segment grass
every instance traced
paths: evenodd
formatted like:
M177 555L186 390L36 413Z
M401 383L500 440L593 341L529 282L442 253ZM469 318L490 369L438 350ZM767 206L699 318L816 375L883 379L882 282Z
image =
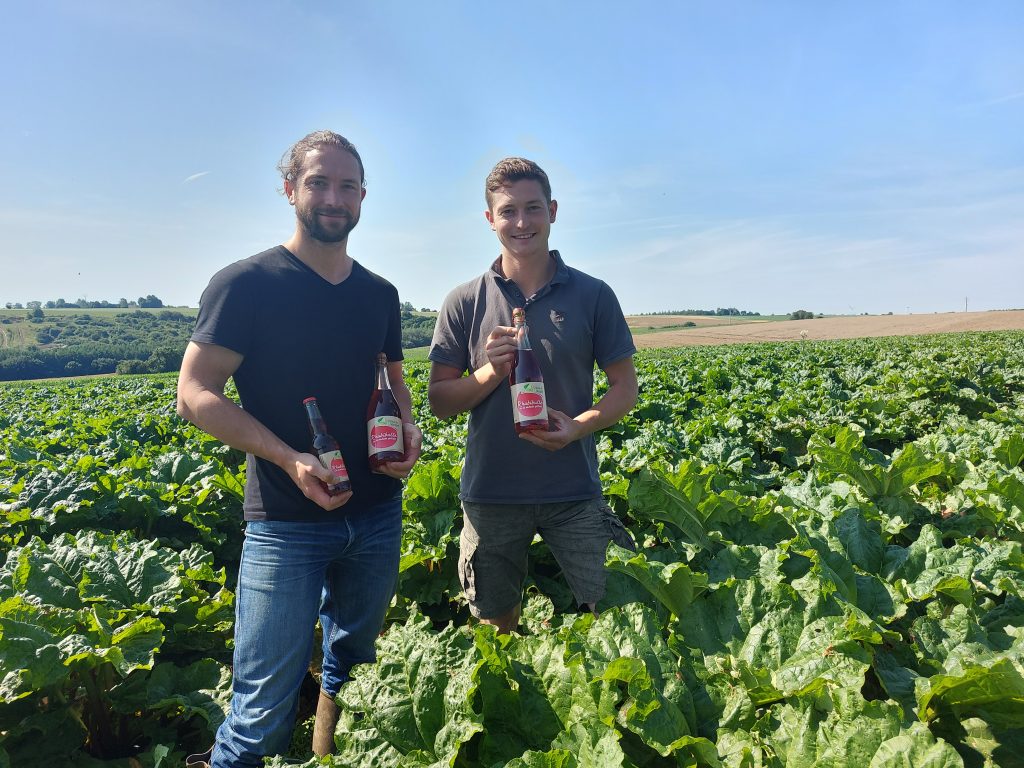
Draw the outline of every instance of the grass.
M409 348L403 349L404 361L428 361L429 344L428 346Z

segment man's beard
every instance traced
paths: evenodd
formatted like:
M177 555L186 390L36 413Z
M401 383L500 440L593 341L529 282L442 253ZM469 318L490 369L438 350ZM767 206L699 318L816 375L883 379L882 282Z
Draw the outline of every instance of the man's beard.
M297 209L296 213L298 220L308 235L319 242L328 243L337 243L346 240L349 234L359 221L359 214L353 217L346 211L332 211L332 213L344 217L344 224L338 219L329 220L337 226L326 226L318 216L316 209Z

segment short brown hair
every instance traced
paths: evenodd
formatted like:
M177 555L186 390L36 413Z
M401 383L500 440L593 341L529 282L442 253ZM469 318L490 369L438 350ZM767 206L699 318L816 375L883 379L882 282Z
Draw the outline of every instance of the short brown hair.
M508 157L498 162L490 172L485 182L485 199L490 209L493 194L509 184L522 180L536 180L540 185L546 201L550 204L552 197L551 186L547 175L543 169L533 161L519 157Z
M333 146L348 152L356 159L359 166L361 183L365 188L365 176L363 164L360 156L354 145L346 138L332 131L326 130L319 130L311 133L301 139L285 152L278 165L278 169L284 180L290 183L294 183L302 171L306 154L311 151L323 146Z

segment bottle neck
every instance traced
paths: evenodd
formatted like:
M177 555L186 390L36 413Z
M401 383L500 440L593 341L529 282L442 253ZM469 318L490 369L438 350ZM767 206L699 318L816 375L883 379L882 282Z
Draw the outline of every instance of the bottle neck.
M321 414L317 403L313 402L305 403L311 429L315 435L327 434L326 424Z
M528 330L525 322L515 322L515 328L518 348L524 350L530 350L531 347L528 335Z
M386 364L377 364L377 388L381 390L390 390L391 388Z

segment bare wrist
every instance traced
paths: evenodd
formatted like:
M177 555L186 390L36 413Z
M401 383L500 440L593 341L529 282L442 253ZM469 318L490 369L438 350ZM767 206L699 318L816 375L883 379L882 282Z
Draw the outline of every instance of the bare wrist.
M482 383L491 384L498 382L504 378L505 378L504 374L499 373L498 368L493 363L489 362L487 368L490 369L486 372Z
M301 453L287 446L282 446L275 456L269 457L273 463L290 475L293 475L295 466L297 465L299 457Z

